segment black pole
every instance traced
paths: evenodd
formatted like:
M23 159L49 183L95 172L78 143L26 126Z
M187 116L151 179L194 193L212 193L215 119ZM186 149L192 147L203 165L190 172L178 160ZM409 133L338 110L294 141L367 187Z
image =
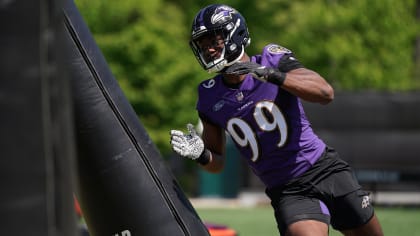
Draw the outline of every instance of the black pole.
M68 63L73 90L78 156L80 188L77 194L90 234L95 236L110 235L128 236L135 235L208 235L207 230L174 178L169 169L130 105L112 74L105 60L73 2L68 0L64 8L65 26L67 34Z

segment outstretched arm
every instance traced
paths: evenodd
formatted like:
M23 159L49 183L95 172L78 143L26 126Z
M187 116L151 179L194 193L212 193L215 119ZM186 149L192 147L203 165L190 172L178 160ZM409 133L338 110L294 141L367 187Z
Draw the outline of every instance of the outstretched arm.
M199 136L191 123L187 125L188 133L178 130L170 130L171 139L170 142L174 151L181 156L198 162L203 168L209 172L218 173L223 169L225 157L224 158L225 146L225 132L220 128L207 122L203 121L203 132L202 137Z

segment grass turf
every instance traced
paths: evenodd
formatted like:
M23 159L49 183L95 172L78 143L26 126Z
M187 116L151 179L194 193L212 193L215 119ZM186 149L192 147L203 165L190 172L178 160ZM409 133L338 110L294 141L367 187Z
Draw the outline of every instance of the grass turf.
M258 207L256 208L196 208L196 210L202 220L209 223L225 225L237 231L240 236L253 236L257 235L266 236L279 235L274 218L272 210L270 207ZM376 207L375 210L380 221L385 235L390 236L399 236L403 235L420 236L420 208L382 207ZM342 234L330 228L330 236L337 236Z

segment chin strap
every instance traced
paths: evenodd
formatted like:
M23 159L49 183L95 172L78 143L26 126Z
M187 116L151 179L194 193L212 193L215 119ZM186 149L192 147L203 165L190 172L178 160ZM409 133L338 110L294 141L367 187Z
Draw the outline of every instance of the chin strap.
M244 47L242 44L242 49L240 55L234 60L230 62L228 62L225 60L222 61L218 63L218 64L211 68L207 70L210 73L224 73L225 70L232 65L240 61L243 56L245 53Z

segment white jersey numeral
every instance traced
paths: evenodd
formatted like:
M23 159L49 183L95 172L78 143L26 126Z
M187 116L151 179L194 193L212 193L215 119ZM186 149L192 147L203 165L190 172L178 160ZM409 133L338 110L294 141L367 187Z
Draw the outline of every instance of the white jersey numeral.
M268 132L276 130L280 131L279 132L279 137L276 145L280 148L280 147L284 146L288 136L288 129L286 121L283 114L277 105L271 101L263 101L256 104L254 111L253 116L258 126L262 131L266 131ZM242 147L249 147L252 153L251 160L255 162L260 158L260 146L257 139L255 132L247 122L241 119L237 118L233 118L228 121L227 125L227 129L230 134L235 142Z

